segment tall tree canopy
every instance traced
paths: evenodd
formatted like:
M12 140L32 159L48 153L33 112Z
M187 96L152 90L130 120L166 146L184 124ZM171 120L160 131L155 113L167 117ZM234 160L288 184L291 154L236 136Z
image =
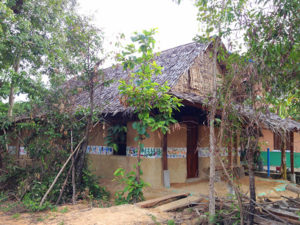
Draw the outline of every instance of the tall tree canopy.
M9 102L7 110L8 116L12 118L15 95L22 93L28 94L28 98L34 98L38 96L37 91L41 86L42 74L53 74L53 69L49 69L49 65L55 62L60 62L65 59L64 51L68 26L68 20L74 12L74 6L75 2L67 0L34 0L30 1L16 0L9 0L0 2L0 81L1 89L0 96L3 98L9 98Z

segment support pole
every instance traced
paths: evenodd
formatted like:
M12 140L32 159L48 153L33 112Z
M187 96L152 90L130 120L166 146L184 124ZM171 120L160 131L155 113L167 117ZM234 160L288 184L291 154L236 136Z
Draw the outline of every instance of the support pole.
M168 168L168 164L167 151L167 134L164 134L163 139L163 141L162 146L163 146L162 150L163 150L162 154L162 158L163 176L164 185L166 188L170 188L170 176Z
M296 183L296 177L294 169L294 133L292 132L290 132L290 158L291 174L291 179L292 183Z
M271 149L267 148L267 169L268 177L270 177L270 150Z

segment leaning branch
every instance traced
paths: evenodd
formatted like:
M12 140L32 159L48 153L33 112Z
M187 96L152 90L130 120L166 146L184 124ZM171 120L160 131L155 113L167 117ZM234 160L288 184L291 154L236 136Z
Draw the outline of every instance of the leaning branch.
M72 157L78 150L80 147L83 141L85 140L86 136L84 136L79 143L75 149L70 155L62 167L57 175L49 188L43 197L39 205L40 206L42 206L47 197L47 196L53 188L58 179L61 174Z

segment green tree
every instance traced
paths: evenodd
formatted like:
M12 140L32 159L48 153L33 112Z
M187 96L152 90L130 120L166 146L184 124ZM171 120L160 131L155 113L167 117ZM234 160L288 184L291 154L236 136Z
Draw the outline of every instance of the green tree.
M266 10L260 8L252 10L249 20L245 40L249 48L248 55L252 58L258 73L262 78L262 89L266 91L265 95L267 103L274 109L273 111L283 118L289 118L299 119L299 111L300 105L299 96L299 79L300 69L299 65L300 53L300 36L298 28L300 24L299 10L300 8L298 1L290 0L275 0L271 1L256 1L256 4L263 4L273 6ZM282 138L282 175L285 180L287 178L286 171L286 164L285 143L287 132L284 127L280 127L280 131Z
M212 62L212 91L209 106L210 114L209 112L210 144L210 165L209 188L209 198L210 200L209 205L210 223L214 223L215 215L215 190L214 186L215 178L215 165L217 148L220 148L223 142L223 129L221 129L220 142L218 140L219 146L216 146L215 127L215 121L217 107L221 105L222 99L228 101L230 89L224 88L225 92L218 90L217 85L217 63L221 61L226 64L229 59L228 55L224 52L224 48L221 42L222 38L228 37L232 33L231 29L237 25L238 16L235 12L243 9L245 2L244 0L233 1L221 0L210 1L202 0L198 0L194 2L198 8L198 19L201 24L202 32L198 37L201 41L211 42L213 45L212 56L211 54ZM228 76L227 74L221 78L223 78L223 85L232 83L233 76ZM223 104L224 109L222 115L222 123L221 128L224 128L225 114L226 104Z
M28 173L23 179L16 180L14 188L20 188L24 180L34 181L35 186L28 186L28 201L40 202L40 207L42 207L47 198L52 202L59 203L61 199L69 199L69 193L73 193L72 198L75 203L76 189L79 194L86 186L90 186L91 194L98 195L99 187L91 177L85 163L85 151L88 139L88 134L94 122L98 121L101 109L93 106L94 86L98 84L102 87L109 84L104 80L99 67L103 60L102 53L102 31L91 25L90 19L78 15L73 9L73 1L44 0L46 1L7 1L0 5L0 10L5 9L11 13L11 21L1 20L0 25L6 28L1 35L0 52L1 80L0 85L6 89L1 89L0 95L4 98L8 96L13 84L14 95L20 93L28 93L28 101L23 104L10 104L12 110L3 107L2 115L8 110L11 118L13 107L15 112L20 111L24 114L28 106L28 119L23 123L13 124L6 121L7 115L3 118L2 129L5 133L9 127L10 133L1 137L0 156L6 155L3 149L9 142L10 138L14 138L25 129L31 131L23 143L34 162L34 168L29 166L26 171L33 171L39 174L39 178L33 177L34 173ZM88 92L89 100L84 108L74 109L75 95L81 91ZM83 90L78 90L78 86L68 86L72 81L63 83L67 78L76 76L81 81ZM12 64L16 59L14 53L16 49L20 49L19 70L14 70ZM72 163L63 164L70 153L77 150L76 157L72 157ZM49 82L46 86L41 79L41 75L47 75ZM7 160L4 170L8 169L12 165ZM66 168L57 174L62 165ZM69 183L70 174L72 174L72 182ZM17 6L21 10L14 11ZM11 43L10 49L5 47ZM78 146L73 150L73 144ZM34 195L34 189L39 192ZM18 162L13 161L14 166ZM15 29L9 26L15 26Z
M57 56L62 55L61 41L64 40L65 30L65 19L69 14L73 12L73 2L65 0L34 0L30 1L16 0L7 0L1 2L0 9L0 75L1 85L6 88L1 89L1 96L9 98L7 113L10 119L13 115L13 108L16 94L26 93L33 97L36 93L35 89L36 83L41 81L42 74L46 74L46 69L50 60L57 60Z
M129 75L129 80L121 80L119 88L123 105L127 107L132 107L139 120L133 123L133 127L137 132L137 136L134 140L138 142L137 165L137 174L136 178L138 183L140 183L140 167L141 163L140 154L143 147L142 141L149 137L148 128L152 131L160 130L164 135L169 130L169 126L177 121L172 116L173 110L178 110L181 104L179 99L168 94L169 88L166 83L160 84L154 81L155 77L160 75L162 70L161 66L157 65L154 52L155 40L154 38L155 30L153 29L149 31L144 31L141 33L137 33L130 39L134 42L128 45L122 53L118 55L118 59L122 64L124 70L128 71Z

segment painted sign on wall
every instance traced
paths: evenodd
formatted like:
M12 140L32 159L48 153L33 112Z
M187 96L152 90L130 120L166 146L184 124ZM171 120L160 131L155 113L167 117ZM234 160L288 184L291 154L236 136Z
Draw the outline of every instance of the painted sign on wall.
M167 150L167 157L170 158L186 158L186 154L187 150L186 148L178 148L168 147Z
M148 158L161 158L162 156L162 148L160 147L144 147L141 151L141 157ZM170 158L186 158L186 148L182 148L168 147L167 152L167 157ZM137 147L132 147L128 146L126 149L126 155L132 157L137 157Z
M27 155L27 152L24 146L20 146L19 153L21 155Z
M86 153L88 154L105 155L112 155L113 153L113 148L108 146L87 146Z
M141 149L141 157L148 158L161 158L162 154L162 148L158 147L157 148L151 147L145 147ZM126 151L126 156L135 157L137 157L137 153L138 151L137 147L133 147L127 146Z
M8 152L9 154L13 154L13 155L17 153L17 147L15 146L8 146Z

